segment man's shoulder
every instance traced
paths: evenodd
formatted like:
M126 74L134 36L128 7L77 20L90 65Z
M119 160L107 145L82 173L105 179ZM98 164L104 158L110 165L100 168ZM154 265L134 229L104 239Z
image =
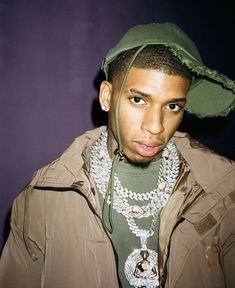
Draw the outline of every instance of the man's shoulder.
M36 171L30 183L31 186L39 185L40 186L49 186L58 187L69 186L75 181L79 174L81 169L84 164L84 152L86 148L93 144L99 136L101 132L107 128L104 126L98 128L86 131L85 133L75 138L71 145L56 159L50 163Z
M77 181L84 181L84 176L80 168L85 164L82 155L85 148L92 144L98 137L102 131L104 131L105 127L101 127L96 129L90 130L75 139L73 142L58 158L47 165L37 170L28 184L14 200L12 218L16 219L17 225L21 230L23 225L24 214L29 214L37 215L38 219L43 219L45 203L54 203L55 206L55 200L63 202L62 195L66 195L66 201L70 203L74 201L75 194L71 193L56 193L68 188L72 188L72 184ZM25 207L27 206L29 211L25 212Z
M186 133L176 132L173 139L178 149L190 168L197 182L205 189L209 188L216 183L226 179L234 179L231 181L235 182L235 162L215 152L196 140Z
M71 145L56 159L43 167L39 169L34 173L32 178L23 190L18 195L15 202L20 203L24 203L25 198L27 193L30 194L31 199L33 197L39 202L38 198L43 197L43 193L40 191L54 190L60 191L60 188L71 188L73 183L82 179L79 178L84 178L82 174L83 168L85 164L83 154L84 150L91 145L99 137L100 133L107 128L103 126L101 127L87 131L83 134L74 139ZM29 193L26 191L32 191ZM54 195L58 195L55 192ZM24 205L22 204L22 210Z

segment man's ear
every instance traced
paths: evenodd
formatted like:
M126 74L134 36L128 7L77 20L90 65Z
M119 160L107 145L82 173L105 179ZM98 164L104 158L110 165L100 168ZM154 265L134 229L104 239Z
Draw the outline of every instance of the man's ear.
M110 108L111 103L112 89L112 84L106 80L104 82L103 80L100 86L99 96L99 100L101 107L102 110L108 112Z

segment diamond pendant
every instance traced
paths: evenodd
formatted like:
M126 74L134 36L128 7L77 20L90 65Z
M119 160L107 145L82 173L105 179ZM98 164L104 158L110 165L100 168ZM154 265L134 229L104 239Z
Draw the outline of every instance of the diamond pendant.
M125 263L125 274L127 279L132 286L137 287L156 288L159 286L158 263L158 256L156 252L150 249L136 249L129 255Z
M158 256L156 252L152 250L147 248L147 241L149 234L147 230L141 230L140 235L141 249L135 249L128 257L125 263L125 267L124 269L126 277L129 282L131 286L137 287L155 288L159 287L158 263Z

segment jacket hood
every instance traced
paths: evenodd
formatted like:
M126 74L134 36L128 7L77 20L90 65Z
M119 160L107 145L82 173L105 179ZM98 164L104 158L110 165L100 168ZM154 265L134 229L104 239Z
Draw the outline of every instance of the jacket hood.
M48 165L37 171L31 183L31 186L38 186L48 188L48 187L61 188L71 188L75 185L81 185L81 183L85 183L89 173L89 167L85 164L84 157L80 157L84 154L84 150L95 142L98 138L101 132L105 131L108 127L102 126L103 127L88 131L84 134L76 139L60 157ZM233 161L210 151L200 143L193 139L186 133L176 132L173 138L173 140L181 154L188 164L196 180L202 187L206 191L218 180L224 176L224 174L229 172L235 165Z
M175 56L193 72L194 77L192 85L187 97L187 104L185 108L188 112L196 115L201 118L205 117L222 116L226 116L229 112L235 108L235 83L225 76L214 70L212 70L204 65L198 50L196 46L193 42L177 25L170 23L150 23L152 24L139 25L132 28L126 33L114 48L110 49L103 62L102 68L107 78L110 63L122 52L136 47L140 47L145 45L162 44L169 47Z
M104 125L102 127L92 130L90 130L75 139L71 145L64 151L62 155L52 162L39 170L35 174L31 183L32 186L35 186L47 188L71 188L77 186L82 186L82 183L88 182L84 180L90 175L85 175L83 171L89 172L89 168L85 160L85 154L86 148L92 145L98 138L101 132L107 129Z

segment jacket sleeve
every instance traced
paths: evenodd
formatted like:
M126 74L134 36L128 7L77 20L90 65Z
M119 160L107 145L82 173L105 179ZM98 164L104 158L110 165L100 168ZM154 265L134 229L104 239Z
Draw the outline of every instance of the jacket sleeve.
M25 219L25 197L27 193L26 191L23 191L15 200L13 204L11 218L11 230L9 236L2 253L0 261L0 288L11 288L15 287L20 288L33 288L41 287L41 278L43 266L43 252L38 243L35 239L30 239L30 236L27 240L27 244L24 235L23 230Z
M224 276L225 278L226 288L233 288L235 284L235 206L233 209L229 211L228 215L226 215L221 228L223 230L221 234L224 235L221 240L222 257L222 261Z

